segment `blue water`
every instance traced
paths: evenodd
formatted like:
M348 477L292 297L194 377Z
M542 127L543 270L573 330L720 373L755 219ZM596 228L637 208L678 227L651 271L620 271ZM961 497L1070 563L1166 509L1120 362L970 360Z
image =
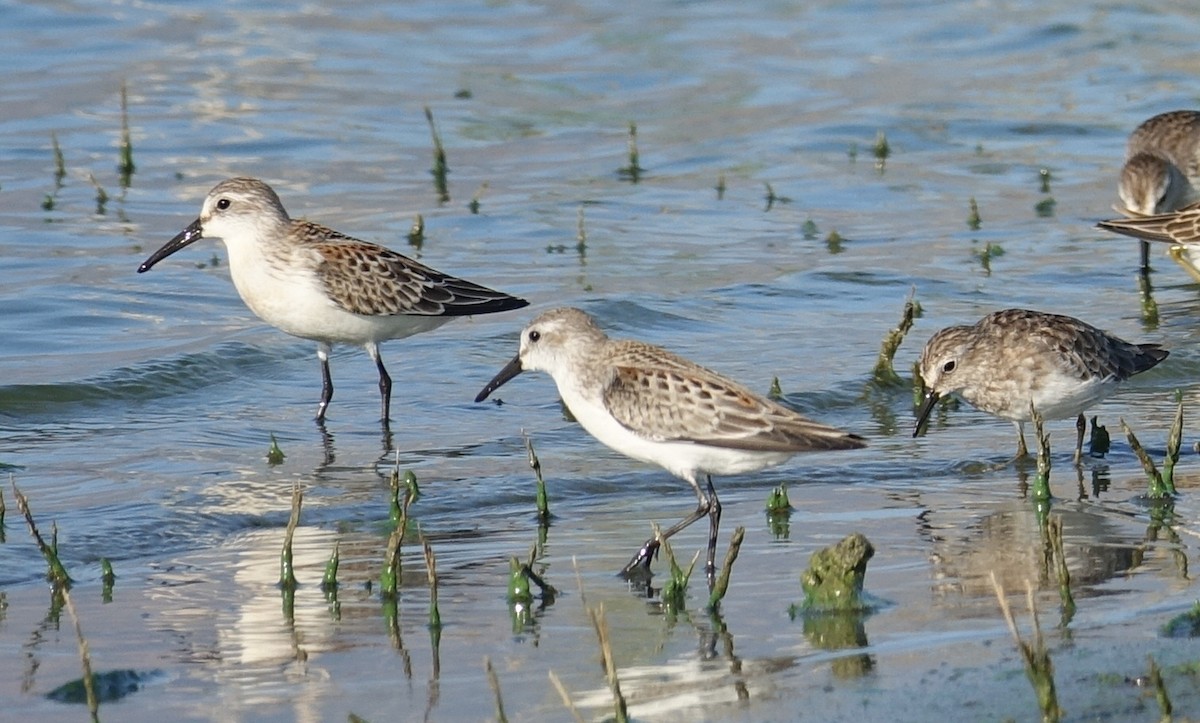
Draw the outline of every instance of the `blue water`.
M1163 342L1173 356L1095 409L1117 442L1107 460L1088 462L1078 483L1067 456L1073 425L1053 423L1054 483L1081 600L1075 635L1094 655L1079 663L1059 637L1055 664L1071 680L1143 675L1145 649L1131 646L1197 597L1178 560L1189 558L1196 507L1185 488L1171 538L1132 500L1144 486L1139 465L1117 430L1123 416L1160 458L1177 388L1195 402L1197 287L1166 258L1155 257L1156 320L1145 317L1135 274L1136 244L1091 229L1111 212L1125 135L1150 114L1194 105L1192 50L1200 16L1187 6L1044 3L475 3L317 4L77 2L3 5L0 203L0 465L27 497L44 532L54 523L96 669L164 670L163 678L100 711L125 719L415 718L477 720L494 714L481 660L493 659L511 719L565 717L546 672L555 670L589 716L609 709L584 602L605 604L618 662L639 719L792 718L803 695L818 718L885 711L917 721L937 712L904 693L921 680L944 706L974 705L992 717L1037 715L986 581L993 568L1014 591L1037 569L1038 523L1015 470L986 470L1012 452L1012 426L965 408L947 413L923 439L910 440L911 393L868 386L879 344L913 291L925 310L896 360L904 376L932 331L1014 305L1073 314L1131 340ZM686 484L602 448L563 416L550 379L528 374L501 389L502 407L470 400L515 351L517 330L539 309L567 302L588 309L614 334L655 341L764 391L777 376L791 405L872 440L864 453L814 455L757 475L718 480L729 531L749 528L720 626L701 613L673 626L611 576L657 522L673 522L692 505ZM324 431L312 421L321 384L314 346L258 322L231 288L220 243L200 242L140 276L137 264L194 219L210 186L233 174L271 182L290 212L416 256L431 266L530 299L532 309L462 321L382 348L396 385L390 434L380 428L374 365L356 348L334 353L335 396ZM41 695L80 675L72 626L47 622L42 563L5 482L5 542L0 547L0 697L11 714L51 720L79 713ZM871 673L852 677L785 615L808 555L856 530L877 545L867 586L896 605L867 621ZM420 546L408 543L400 643L388 635L373 591L387 535L388 474L397 458L425 487L414 512L443 569L441 661L434 676ZM525 557L537 536L521 430L532 434L557 507L545 554L552 583L568 593L514 634L503 597L509 556ZM273 587L293 483L307 494L297 547L303 583L290 624ZM1123 711L1137 693L1060 684L1069 711ZM760 511L768 488L787 482L796 511L786 540L771 538ZM341 608L331 608L314 585L336 539L343 547ZM436 197L428 107L448 153L450 201ZM124 83L135 170L126 189L118 171ZM119 574L114 605L101 602L98 558L112 558ZM641 179L625 179L630 123L636 123ZM1058 608L1055 582L1033 573L1047 617ZM1152 640L1165 662L1191 659L1185 646ZM704 543L698 528L675 543L683 559ZM418 213L427 230L419 250L404 240ZM288 457L276 467L264 458L273 434ZM987 272L977 254L990 242L1004 248ZM891 149L881 168L872 153L880 132ZM56 182L53 138L61 149L66 174ZM983 226L967 227L973 198ZM1180 464L1188 488L1194 453Z

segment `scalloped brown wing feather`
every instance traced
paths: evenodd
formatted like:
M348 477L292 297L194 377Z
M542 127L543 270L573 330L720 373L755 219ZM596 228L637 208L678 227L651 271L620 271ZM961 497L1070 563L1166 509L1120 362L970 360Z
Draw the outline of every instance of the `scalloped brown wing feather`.
M488 288L438 271L385 247L359 240L310 222L296 222L304 225L303 237L324 261L318 265L317 271L331 300L346 311L366 316L393 315L460 316L509 310L525 306L528 302Z
M635 342L619 342L621 347L613 360L614 373L603 393L605 405L619 423L636 433L651 439L663 441L687 441L721 447L758 451L791 452L820 449L844 449L864 446L861 438L807 419L707 369L674 355L655 349L653 354L647 354L648 346Z

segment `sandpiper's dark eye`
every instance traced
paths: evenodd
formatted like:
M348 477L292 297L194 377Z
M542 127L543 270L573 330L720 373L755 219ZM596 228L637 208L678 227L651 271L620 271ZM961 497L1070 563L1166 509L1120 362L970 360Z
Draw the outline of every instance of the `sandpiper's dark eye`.
M217 209L222 210L228 209L231 203L228 198L220 198L216 204Z
M943 366L942 371L944 373L950 373L954 371L956 367L956 362L953 360L951 360L946 362Z
M530 342L536 342L540 340L541 336L540 332L537 330L531 330L528 334L528 338Z

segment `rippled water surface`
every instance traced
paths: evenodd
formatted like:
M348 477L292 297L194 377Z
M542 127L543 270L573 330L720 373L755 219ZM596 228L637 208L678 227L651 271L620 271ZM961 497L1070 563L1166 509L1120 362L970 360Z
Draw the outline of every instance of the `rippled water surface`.
M1138 288L1136 244L1091 228L1111 211L1125 135L1144 117L1192 106L1200 14L1190 5L1051 2L865 3L306 3L9 3L4 6L0 189L0 462L47 535L53 522L94 671L138 670L142 689L99 708L102 719L179 720L480 720L498 715L483 660L491 660L509 720L569 719L549 673L556 674L585 719L612 713L588 608L603 605L622 690L638 720L748 719L1037 719L1037 704L996 604L988 573L1016 592L1033 581L1064 707L1072 717L1154 718L1158 708L1132 682L1158 660L1180 714L1198 716L1191 643L1158 638L1157 628L1197 599L1188 571L1196 533L1196 454L1185 453L1174 518L1138 503L1145 476L1118 429L1124 417L1160 459L1178 388L1186 405L1185 450L1195 442L1197 287L1167 259L1155 257L1153 319ZM603 448L563 415L550 379L529 373L501 389L502 406L470 400L515 351L518 328L538 310L566 302L589 310L614 334L657 342L765 391L776 376L790 405L871 439L866 451L801 456L771 471L716 480L724 506L722 545L737 525L748 530L720 616L708 616L697 585L686 613L669 617L614 576L655 522L672 523L693 506L686 483ZM231 174L267 179L291 212L413 255L432 266L530 299L531 309L465 320L382 347L396 384L390 431L379 426L375 369L361 349L339 349L332 360L337 392L324 429L312 422L321 382L313 345L262 324L235 295L220 242L202 241L138 276L136 266L195 217L207 190ZM1014 305L1074 314L1129 339L1163 342L1172 357L1093 410L1115 437L1110 455L1071 467L1072 423L1052 422L1054 513L1062 516L1077 612L1065 627L1024 470L998 466L1014 449L1012 425L964 407L937 417L927 437L911 440L912 391L871 386L874 358L911 292L925 309L896 358L904 377L932 331ZM86 709L44 695L82 674L71 616L49 604L42 561L6 485L0 564L0 701L14 719L83 719ZM847 628L789 619L810 554L858 530L876 545L866 584L887 606ZM388 535L388 477L395 462L422 480L412 522L437 554L442 632L430 635L425 565L415 535L404 543L400 612L390 626L376 586ZM535 442L555 512L538 566L563 595L524 619L505 600L509 557L526 557L539 537L522 429ZM289 613L275 584L293 484L306 493L295 546L300 587ZM782 483L796 508L786 530L771 529L762 511L768 489ZM449 158L449 201L438 200L428 107ZM125 83L135 172L121 183L121 86ZM320 574L336 543L342 556L336 604L319 591ZM702 523L674 539L681 558L704 546ZM99 558L111 558L118 576L110 604L101 593ZM629 124L636 124L641 177L627 177ZM404 240L419 214L426 230L419 248ZM272 434L287 457L279 466L265 461ZM891 152L881 166L873 151L882 133ZM968 226L973 198L982 225Z

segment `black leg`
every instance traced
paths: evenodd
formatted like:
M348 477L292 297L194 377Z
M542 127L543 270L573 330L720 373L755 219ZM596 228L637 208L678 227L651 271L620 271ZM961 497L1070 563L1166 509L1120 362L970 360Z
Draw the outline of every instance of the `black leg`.
M706 576L710 593L715 584L715 556L718 539L718 532L721 513L722 509L710 476L706 474L707 480L707 490L709 502L709 508L708 513L710 525L706 564Z
M1084 415L1080 413L1077 418L1076 422L1077 436L1077 443L1075 453L1075 464L1080 465L1082 458L1082 448L1084 439L1087 429L1087 422Z
M390 418L390 398L392 386L392 381L384 366L380 355L376 352L374 355L377 369L379 373L379 387L381 398L382 420L386 426Z
M327 408L333 396L333 386L328 359L328 352L318 352L320 358L323 378L322 392L317 415L316 420L323 423L324 421Z
M1150 248L1149 242L1143 240L1139 240L1140 250L1140 270L1144 273L1150 270L1149 256Z
M661 541L669 538L703 517L708 516L712 519L715 495L710 498L705 496L694 481L690 480L698 495L698 506L691 514L663 532L656 538L649 538L631 560L620 572L620 576L626 579L648 578L650 562L657 554ZM710 521L710 558L715 555L716 537L715 522ZM719 521L720 511L718 502L716 508L715 519ZM711 494L713 489L709 478L708 487Z

